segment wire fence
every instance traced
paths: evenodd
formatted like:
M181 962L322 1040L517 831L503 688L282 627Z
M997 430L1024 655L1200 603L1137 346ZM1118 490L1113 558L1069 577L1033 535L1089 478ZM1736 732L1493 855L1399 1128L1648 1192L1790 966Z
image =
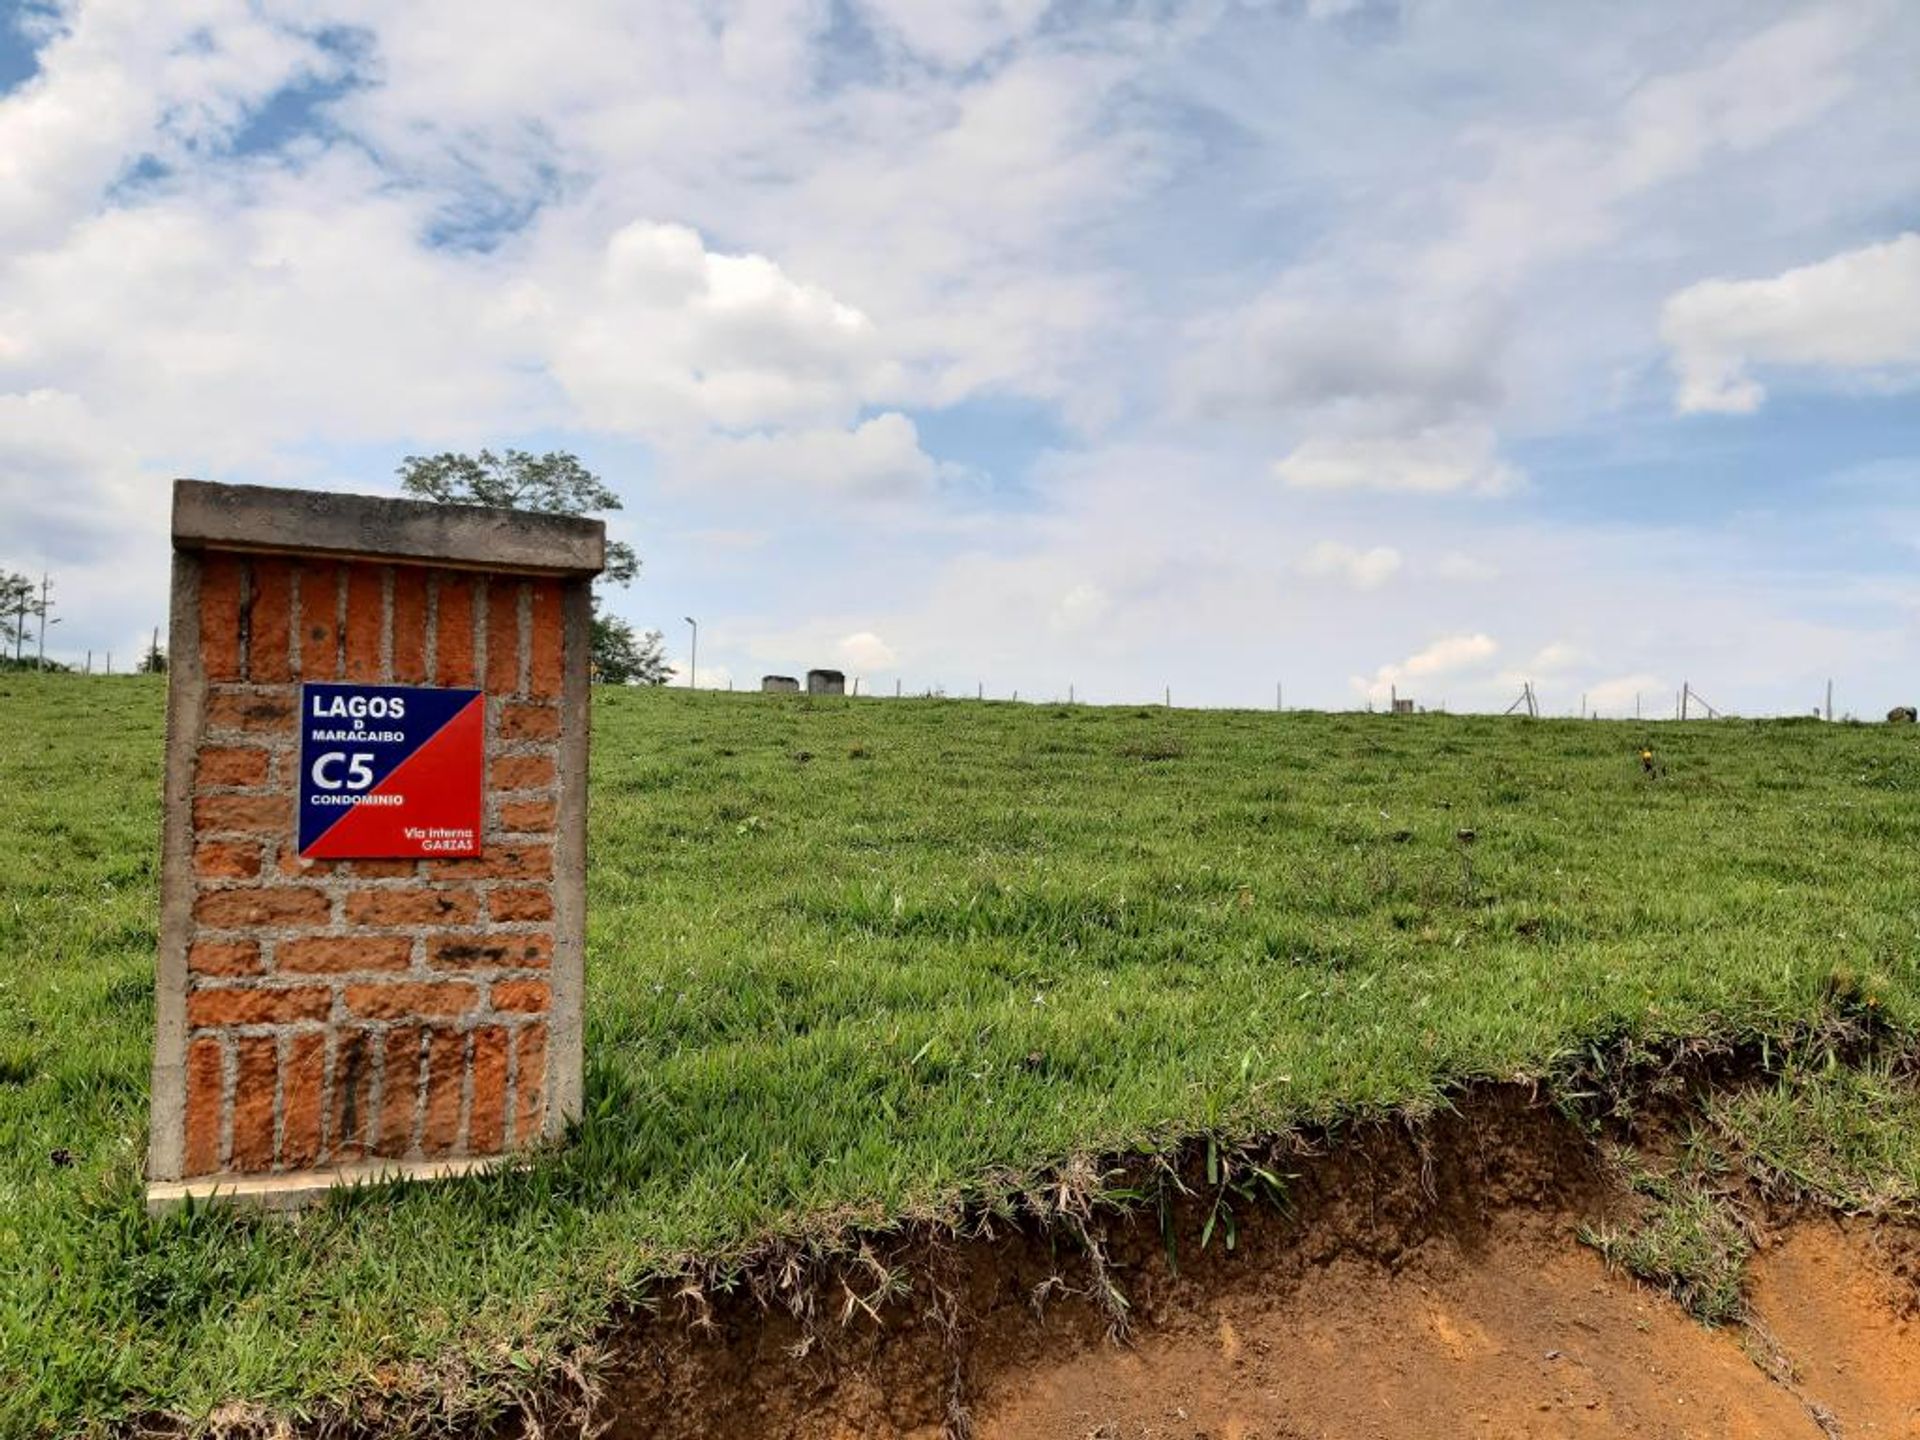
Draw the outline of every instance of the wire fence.
M902 676L874 688L859 674L814 688L811 674L805 686L796 677L768 676L748 691L730 679L721 686L677 687L738 693L795 693L869 699L956 700L1013 704L1149 706L1171 710L1270 710L1277 713L1381 713L1402 716L1461 714L1493 714L1524 719L1554 718L1632 720L1647 723L1754 718L1811 718L1855 724L1869 718L1845 711L1835 716L1833 681L1827 681L1823 698L1805 710L1749 716L1713 704L1687 680L1672 692L1646 690L1635 693L1630 711L1623 705L1605 712L1584 693L1556 714L1542 704L1535 683L1527 679L1504 710L1453 710L1445 699L1430 704L1402 695L1392 686L1383 704L1370 699L1349 705L1326 704L1288 705L1284 683L1276 680L1271 703L1214 701L1177 705L1172 685L1163 685L1158 696L1084 700L1074 681L1048 692L991 689L983 680L968 689L936 684L910 687ZM145 651L129 658L103 649L49 656L14 652L21 642L0 651L0 673L48 673L98 679L165 672L168 653L161 630L155 627ZM1887 723L1915 723L1916 707L1895 705L1884 717Z

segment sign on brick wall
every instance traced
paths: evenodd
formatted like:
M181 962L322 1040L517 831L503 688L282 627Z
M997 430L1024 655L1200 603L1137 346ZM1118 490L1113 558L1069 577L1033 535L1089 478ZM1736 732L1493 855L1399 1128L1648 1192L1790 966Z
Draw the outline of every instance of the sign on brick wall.
M480 855L485 754L485 704L480 689L308 683L302 687L299 805L299 854L305 858L392 858Z
M175 488L175 566L149 1199L156 1207L210 1193L291 1204L340 1182L380 1176L428 1177L491 1162L560 1135L580 1107L589 590L605 546L598 521L412 502L182 482Z

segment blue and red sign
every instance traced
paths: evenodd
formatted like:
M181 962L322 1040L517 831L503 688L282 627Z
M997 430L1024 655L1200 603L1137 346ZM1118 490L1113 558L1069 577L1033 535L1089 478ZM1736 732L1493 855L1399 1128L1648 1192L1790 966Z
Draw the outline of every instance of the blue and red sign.
M477 856L481 853L484 767L484 697L478 689L310 683L302 685L299 802L299 854L305 858L389 858Z

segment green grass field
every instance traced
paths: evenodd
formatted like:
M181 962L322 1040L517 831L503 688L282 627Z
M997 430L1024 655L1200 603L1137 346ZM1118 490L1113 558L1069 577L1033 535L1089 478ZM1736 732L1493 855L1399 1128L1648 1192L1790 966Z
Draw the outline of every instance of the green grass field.
M362 1195L284 1225L208 1212L150 1223L141 1209L164 696L155 681L0 676L0 1431L99 1429L155 1409L202 1419L233 1400L296 1414L385 1390L476 1402L529 1384L682 1256L735 1257L763 1239L941 1213L1079 1154L1259 1132L1363 1109L1425 1103L1462 1077L1549 1073L1605 1039L1791 1034L1840 1006L1879 1012L1895 1030L1920 1032L1920 736L1903 729L1792 722L1675 725L1038 706L623 691L596 696L590 852L588 1114L573 1144L527 1172L402 1193ZM1650 737L1661 773L1645 774L1636 751Z

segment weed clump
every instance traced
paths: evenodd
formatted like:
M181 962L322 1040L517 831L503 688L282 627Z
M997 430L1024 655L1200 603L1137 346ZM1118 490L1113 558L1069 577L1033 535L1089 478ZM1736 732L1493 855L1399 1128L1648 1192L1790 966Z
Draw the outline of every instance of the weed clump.
M1630 1159L1623 1162L1633 1191L1647 1200L1639 1220L1625 1227L1582 1227L1579 1238L1597 1250L1609 1265L1662 1288L1706 1326L1734 1324L1744 1317L1743 1277L1752 1244L1730 1198L1708 1184L1720 1163L1717 1155L1708 1161L1690 1160L1673 1174L1659 1174Z

